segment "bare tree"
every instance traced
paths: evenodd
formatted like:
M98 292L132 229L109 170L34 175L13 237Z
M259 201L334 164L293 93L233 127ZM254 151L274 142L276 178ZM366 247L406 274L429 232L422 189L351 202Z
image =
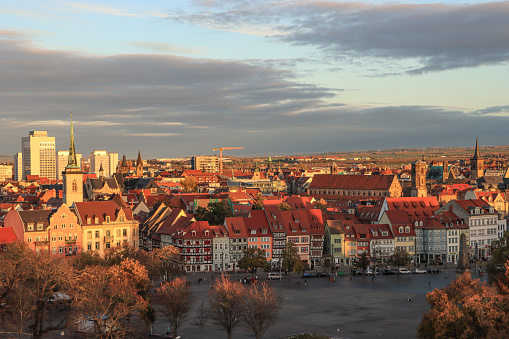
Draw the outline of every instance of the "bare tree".
M244 309L241 316L243 320L255 335L256 339L261 339L264 334L271 325L275 324L280 311L280 307L282 300L273 288L269 287L266 283L261 283L260 285L256 284L251 285L251 287L247 289L243 299L243 303Z
M208 320L209 316L209 310L205 305L205 303L203 299L202 302L196 311L196 315L194 320L194 324L199 327L200 327L200 336L202 339L203 335L203 328L206 324Z
M231 335L234 327L239 323L243 308L242 301L244 297L244 287L237 282L233 282L226 276L222 276L217 282L214 289L209 292L209 298L211 313L211 317L214 323L214 324L222 326L226 330L228 339L231 339Z
M139 294L132 277L125 273L121 274L122 270L117 267L90 266L84 269L78 276L74 284L73 297L73 316L74 322L83 331L92 332L96 337L105 338L120 337L138 333L143 327L143 313L147 310L148 302ZM143 274L143 270L139 269L138 273Z
M185 278L179 277L165 284L161 288L161 300L163 308L162 312L169 321L173 338L176 338L178 330L182 323L187 317L191 309L192 302L190 289Z
M7 251L2 253L0 260L0 303L5 305L0 310L0 316L2 320L2 327L7 330L16 327L16 333L20 334L28 329L33 337L39 337L50 331L64 328L67 321L66 313L56 317L54 316L59 311L62 298L54 298L58 295L66 296L69 283L71 279L72 273L67 261L54 257L47 253L36 253L26 246L17 244L9 247Z

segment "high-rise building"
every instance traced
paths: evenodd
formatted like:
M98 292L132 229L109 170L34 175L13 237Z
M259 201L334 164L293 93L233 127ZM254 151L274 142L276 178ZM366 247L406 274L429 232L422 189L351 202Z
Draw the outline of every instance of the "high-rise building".
M83 172L81 171L80 164L77 159L75 148L72 119L71 115L71 124L70 145L68 155L68 161L63 174L63 202L68 206L70 206L77 202L83 202Z
M57 180L62 180L63 178L62 172L64 172L66 166L68 165L69 151L59 151L57 152L56 163L56 176ZM76 153L76 157L78 166L80 166L81 171L82 170L81 165L82 154L78 153Z
M218 173L219 171L219 157L215 156L193 156L191 160L192 169L195 170L200 170L204 172L213 173Z
M56 164L55 160L56 156L55 149L55 138L47 136L47 131L30 131L28 137L22 137L22 159L23 163L22 172L22 179L26 179L26 175L40 175L38 176L54 180L56 179Z
M22 157L22 153L16 153L14 156L14 181L21 181L23 177L22 169L23 167Z
M104 172L104 177L110 177L116 170L118 163L118 153L109 153L104 150L94 150L90 155L90 173L94 173L99 176L99 171L102 165Z

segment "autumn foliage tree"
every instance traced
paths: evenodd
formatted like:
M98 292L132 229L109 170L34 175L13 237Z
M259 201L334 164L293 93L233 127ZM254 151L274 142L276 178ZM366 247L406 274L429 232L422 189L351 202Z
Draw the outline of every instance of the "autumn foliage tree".
M64 328L67 320L65 312L59 318L55 316L68 298L69 283L72 279L72 272L66 260L55 257L48 253L37 253L23 244L16 244L8 247L7 251L1 253L0 260L0 304L4 306L0 308L0 325L3 331L14 331L20 335L28 330L34 338L40 337L50 331Z
M265 250L257 248L247 248L244 252L243 258L239 260L238 265L239 268L245 270L249 270L253 276L257 269L266 269L266 270L270 268L270 264L267 260L266 254Z
M173 280L166 283L161 286L161 294L162 312L169 321L173 338L176 338L178 334L178 330L182 323L187 317L191 309L192 302L191 293L188 285L186 279L182 277L178 277Z
M210 315L214 324L222 326L226 330L228 339L231 339L232 331L241 319L243 309L244 287L235 281L231 281L228 276L222 276L216 283L213 290L209 291Z
M144 328L144 315L149 305L141 294L145 293L146 284L148 277L145 269L132 259L127 259L119 264L110 267L102 266L88 266L79 274L74 282L72 295L73 299L73 315L74 323L83 330L88 324L92 324L90 331L98 337L103 338L123 337L133 335L140 334L140 330Z
M478 280L472 280L469 275L465 275L455 280L448 286L443 289L437 289L427 294L428 302L431 306L431 310L424 316L418 329L418 337L423 338L507 338L509 331L509 299L506 293L495 286L491 286Z
M265 282L260 284L252 284L248 289L247 287L243 300L242 298L243 306L242 319L253 333L257 339L261 339L270 326L276 323L281 307L282 299L273 288L269 287Z
M180 181L181 186L182 185L184 193L185 192L197 192L197 187L198 183L196 178L191 176L189 176L184 179L185 180Z

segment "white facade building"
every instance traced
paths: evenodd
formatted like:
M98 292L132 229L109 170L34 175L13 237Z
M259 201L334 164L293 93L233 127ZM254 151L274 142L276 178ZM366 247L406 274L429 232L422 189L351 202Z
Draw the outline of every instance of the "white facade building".
M4 181L11 180L12 178L13 171L11 170L13 169L12 166L8 165L0 165L0 181Z
M56 163L56 176L57 180L61 180L63 179L62 172L65 171L65 167L68 165L68 161L69 151L59 151L57 152ZM77 153L76 156L77 163L81 170L81 164L82 154Z
M118 153L109 153L104 150L94 150L90 155L90 173L93 173L99 176L99 171L102 165L104 172L104 177L109 177L113 175L116 171L118 163Z
M23 166L22 157L22 153L16 153L14 156L14 167L13 171L14 177L14 181L21 181L23 177L23 173L22 170Z
M56 164L55 157L56 159L55 146L55 137L47 137L47 131L30 131L28 137L22 137L22 152L23 168L22 179L25 180L27 175L40 175L38 176L54 180L56 179Z

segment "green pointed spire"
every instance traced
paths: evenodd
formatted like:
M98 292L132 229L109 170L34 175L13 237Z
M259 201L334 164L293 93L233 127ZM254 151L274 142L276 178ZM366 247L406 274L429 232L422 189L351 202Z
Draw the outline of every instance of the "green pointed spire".
M74 135L73 130L72 113L71 116L71 125L70 144L68 160L68 164L65 168L79 168L78 164L77 163L75 148Z

